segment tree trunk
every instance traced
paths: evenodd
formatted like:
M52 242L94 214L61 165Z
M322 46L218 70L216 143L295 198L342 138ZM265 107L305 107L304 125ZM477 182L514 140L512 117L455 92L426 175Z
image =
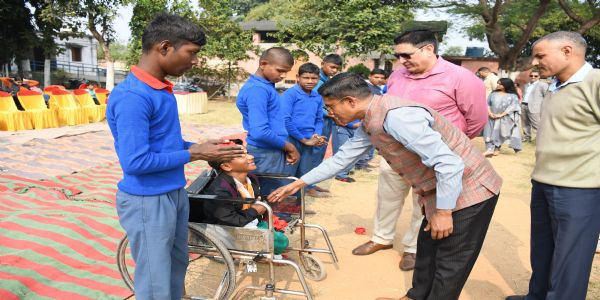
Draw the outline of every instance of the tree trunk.
M51 61L49 57L46 57L44 61L44 87L51 85Z
M31 67L29 59L25 59L21 60L21 65L22 77L25 78L31 78Z
M107 69L106 78L106 89L112 91L112 90L114 87L114 63L112 60L106 59L106 67L107 65L106 71Z
M227 84L227 101L230 101L231 99L231 62L228 62L228 67Z

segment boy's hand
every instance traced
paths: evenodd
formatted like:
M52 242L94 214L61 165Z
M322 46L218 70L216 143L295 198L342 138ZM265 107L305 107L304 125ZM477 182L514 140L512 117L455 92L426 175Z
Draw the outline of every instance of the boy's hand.
M193 144L188 150L190 154L190 161L202 160L211 161L227 161L239 157L243 156L246 152L243 147L244 146L238 145L225 146L222 144L228 143L228 140L220 139L215 139L207 141L201 144Z
M252 204L251 207L252 208L256 210L259 215L261 215L265 213L266 212L266 208L264 206L257 204Z
M438 209L435 214L432 215L425 228L424 231L431 231L432 239L437 240L445 238L449 236L453 233L453 227L452 210L448 210Z
M280 202L287 197L297 192L298 190L306 185L304 181L300 179L297 180L289 184L279 188L272 192L266 199L270 202Z
M307 146L316 146L318 142L318 140L314 139L314 137L309 138L311 139L307 139L305 138L301 140L301 143Z
M300 154L294 145L288 142L286 142L283 150L286 154L286 161L290 164L295 164L300 158Z
M322 146L326 144L327 144L327 140L324 136L320 136L320 135L315 134L314 133L313 138L317 139L317 141L318 141L316 146Z

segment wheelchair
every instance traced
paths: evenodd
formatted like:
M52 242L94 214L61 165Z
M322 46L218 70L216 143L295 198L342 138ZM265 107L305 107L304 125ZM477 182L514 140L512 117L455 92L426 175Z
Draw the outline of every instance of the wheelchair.
M304 190L302 189L295 195L289 197L281 202L268 204L254 199L225 199L203 193L217 175L213 169L205 171L187 188L190 204L190 218L188 239L189 261L185 282L184 299L237 299L247 290L264 291L264 296L260 298L267 300L276 299L275 294L286 294L304 297L309 300L313 299L305 278L316 281L323 280L326 275L324 264L313 253L328 254L336 267L338 259L326 229L321 226L304 222ZM202 201L225 201L249 204L259 204L266 208L268 219L268 230L253 229L195 222L194 216L201 216ZM273 222L273 215L277 215L288 220L288 225L284 231L288 236L298 231L300 236L299 245L293 248L291 243L285 251L289 253L294 252L298 254L300 266L292 260L278 259L274 257ZM134 263L130 253L128 240L126 236L120 241L117 252L117 264L121 275L126 285L133 291L134 284ZM294 290L278 288L274 270L275 265L292 267L303 290ZM262 194L267 195L276 188L290 182L295 181L295 177L272 174L256 174L259 179ZM237 280L245 273L256 273L260 265L268 265L268 276L264 285L249 284L241 287L236 286ZM312 247L306 237L306 229L315 229L321 233L327 246L327 249Z

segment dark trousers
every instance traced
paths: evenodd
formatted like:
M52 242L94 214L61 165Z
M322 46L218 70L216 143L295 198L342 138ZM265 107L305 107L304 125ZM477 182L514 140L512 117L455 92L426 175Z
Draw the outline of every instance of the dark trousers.
M531 210L531 249L530 258L533 271L529 286L528 300L540 299L555 300L561 299L578 300L585 300L595 250L600 232L600 188L590 189L560 187L532 181Z
M498 195L478 204L460 210L453 213L453 232L449 237L439 240L433 240L429 231L424 231L428 221L424 219L419 232L417 247L416 262L412 282L412 287L407 294L410 299L419 300L423 299L440 300L449 300L458 298L478 256L482 246L498 199Z

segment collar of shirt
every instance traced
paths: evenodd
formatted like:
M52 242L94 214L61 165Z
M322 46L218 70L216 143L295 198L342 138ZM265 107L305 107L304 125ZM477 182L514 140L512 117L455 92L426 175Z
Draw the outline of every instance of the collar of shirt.
M292 89L298 93L298 94L303 95L307 95L310 97L315 97L320 95L314 90L313 90L309 93L308 93L302 89L302 88L298 83L291 88Z
M406 68L403 68L399 70L401 74L405 77L409 78L414 79L426 78L432 75L443 73L447 70L447 66L448 62L444 60L441 56L437 56L437 60L432 69L428 71L421 74L415 75L411 74Z
M583 81L587 75L593 68L590 64L586 62L582 67L565 82L561 84L558 80L559 79L555 78L548 88L549 91L553 93L557 92L559 90L569 84Z
M251 80L257 81L262 84L269 85L274 87L276 85L265 78L262 77L254 74L253 73L250 77Z
M167 80L161 81L153 76L149 73L134 65L131 67L131 71L135 77L146 84L154 89L159 90L166 89L169 93L173 93L173 84Z
M324 82L325 82L330 79L329 78L326 74L325 76L325 74L321 68L320 70L320 80Z

